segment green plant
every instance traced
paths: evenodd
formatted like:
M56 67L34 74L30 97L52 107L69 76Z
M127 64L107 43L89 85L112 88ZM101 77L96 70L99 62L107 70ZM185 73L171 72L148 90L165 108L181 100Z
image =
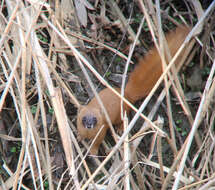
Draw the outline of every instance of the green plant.
M45 181L44 182L44 188L47 190L49 189L49 184L47 180Z
M176 121L177 126L178 125L182 123L182 121L183 120L179 119L177 120Z
M54 109L53 108L49 108L48 112L51 114L55 113L54 112Z
M42 42L47 43L48 41L48 39L41 34L39 33L37 33L37 36Z
M10 152L12 153L16 153L17 151L17 149L14 145L12 148L11 146Z
M184 123L183 122L182 119L178 119L178 121L177 119L175 123L177 124L176 129L182 136L186 136L187 135L187 131L180 126L180 124Z
M35 105L32 105L31 108L31 112L32 114L36 114L37 108Z
M109 77L111 73L109 70L106 74L106 77Z

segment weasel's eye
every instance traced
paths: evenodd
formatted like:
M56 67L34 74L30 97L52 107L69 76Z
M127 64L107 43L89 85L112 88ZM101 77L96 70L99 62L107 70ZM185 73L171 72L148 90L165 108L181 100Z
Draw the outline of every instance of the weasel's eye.
M97 118L96 117L91 115L86 115L88 116L84 116L82 119L82 123L84 126L85 127L89 129L94 128L97 123Z

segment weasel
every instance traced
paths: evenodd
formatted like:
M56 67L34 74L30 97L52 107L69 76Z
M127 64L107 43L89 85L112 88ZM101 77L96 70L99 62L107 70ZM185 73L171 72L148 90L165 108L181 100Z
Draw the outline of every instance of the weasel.
M157 50L154 46L145 56L140 59L135 69L131 73L126 86L124 95L131 103L135 103L138 100L146 97L162 74L162 65L160 57ZM109 126L103 113L95 97L86 105L81 107L78 112L77 121L77 127L79 135L83 140L85 138L90 139L94 139L99 130L103 125L103 129L95 140L90 151L91 154L96 155L98 152L99 147L105 137L107 130ZM99 93L99 95L102 101L112 123L112 124L120 126L121 122L122 123L120 115L120 98L113 93L110 89L106 88ZM178 49L182 44L190 30L190 28L185 26L179 26L173 31L167 33L166 38L169 49L172 57L176 53ZM125 111L129 111L129 106L124 106ZM175 62L176 66L179 61L180 57L179 55L178 61ZM120 92L120 88L114 88L119 92Z

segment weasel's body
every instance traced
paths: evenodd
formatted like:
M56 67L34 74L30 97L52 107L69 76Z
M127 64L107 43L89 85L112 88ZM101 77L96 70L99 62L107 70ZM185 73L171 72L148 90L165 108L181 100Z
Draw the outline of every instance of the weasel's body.
M162 65L160 57L155 47L154 47L140 60L134 70L130 75L128 82L125 88L125 96L131 103L135 103L138 100L147 96L161 75L162 73ZM109 127L106 120L104 115L95 97L89 102L89 104L81 107L78 113L77 124L79 134L81 138L94 139L97 133L103 125L103 128L92 146L91 151L90 149L91 154L97 154L98 149L106 134L106 132ZM107 88L98 93L101 99L112 123L116 125L121 123L120 112L120 99L110 90ZM188 27L181 26L170 32L166 36L167 41L172 57L176 53L179 47L180 47L190 30ZM126 111L129 111L129 108L125 105ZM120 92L119 88L115 89ZM176 66L178 61L175 62Z

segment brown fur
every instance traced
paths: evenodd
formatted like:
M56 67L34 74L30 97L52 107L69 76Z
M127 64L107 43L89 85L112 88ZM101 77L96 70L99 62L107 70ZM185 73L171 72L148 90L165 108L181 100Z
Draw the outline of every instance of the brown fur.
M128 82L125 89L125 96L130 102L134 103L138 100L145 97L151 90L161 75L162 73L162 66L161 62L160 57L155 47L154 47L141 59L138 64L134 70L130 75ZM109 127L98 103L95 97L86 106L82 106L78 113L77 122L77 126L79 134L81 138L94 139L101 126L104 126L102 130L97 138L90 151L94 155L98 153L98 149L104 138ZM112 123L116 125L121 123L120 114L120 99L110 90L107 88L98 93L106 109ZM166 36L167 42L172 56L175 54L183 42L190 29L188 27L180 26L174 31L169 32ZM97 122L95 127L91 129L87 129L82 122L83 117L87 115L92 115L97 118ZM129 111L128 107L126 105L126 110ZM121 89L116 88L117 92ZM177 60L175 64L177 65Z

